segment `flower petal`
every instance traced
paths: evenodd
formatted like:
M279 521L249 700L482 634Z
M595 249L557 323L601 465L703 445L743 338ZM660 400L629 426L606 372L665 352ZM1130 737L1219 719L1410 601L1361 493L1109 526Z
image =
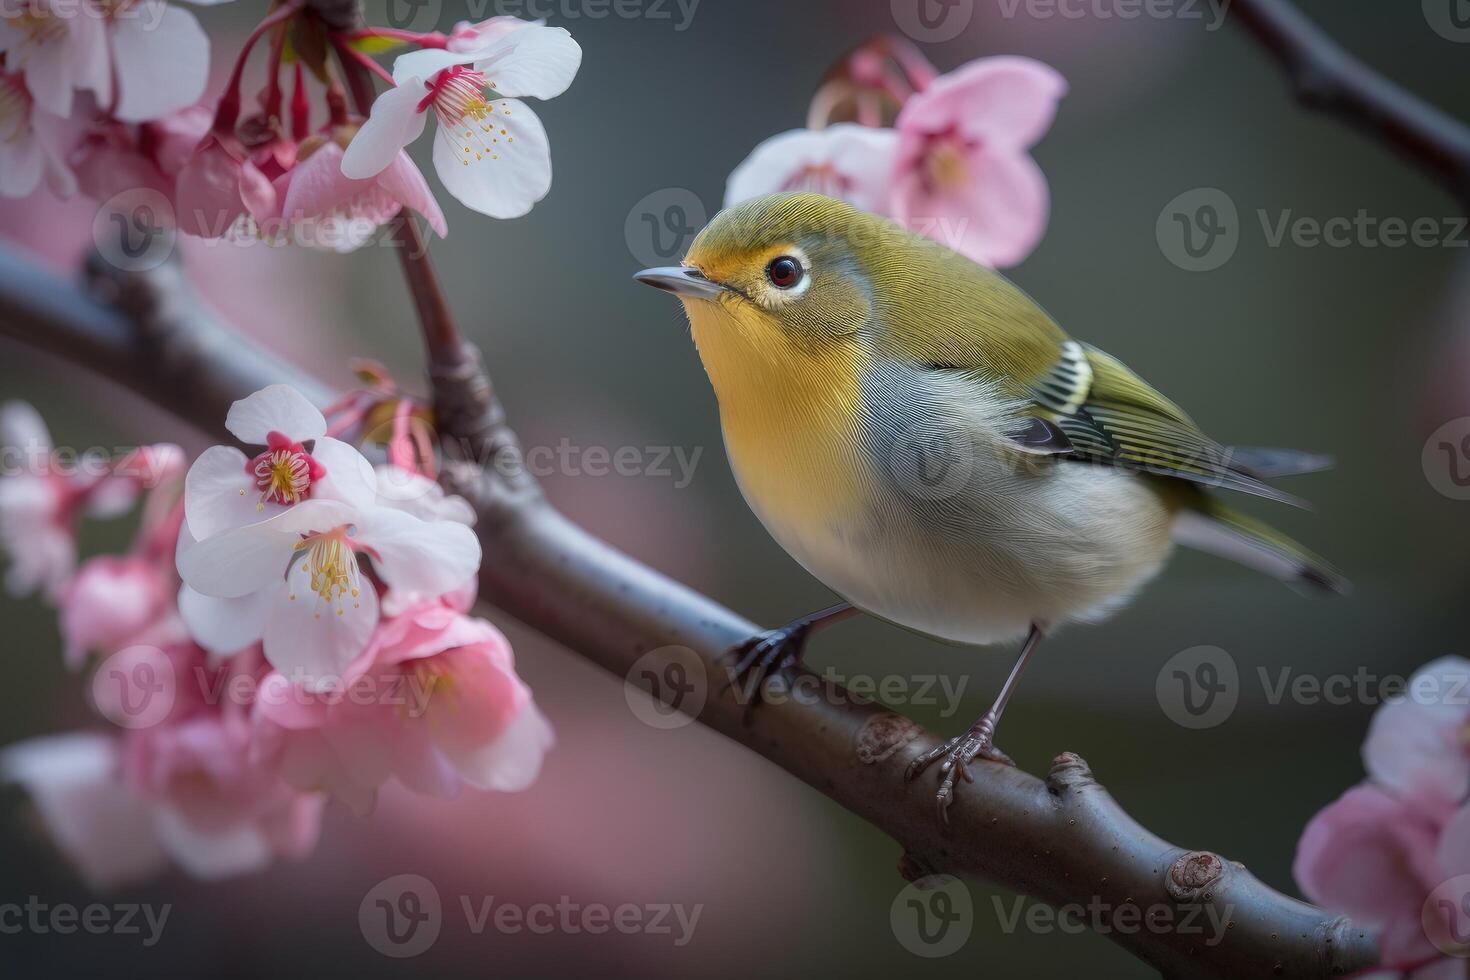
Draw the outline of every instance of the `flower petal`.
M938 133L955 128L996 148L1023 149L1032 146L1046 131L1054 118L1057 100L1066 93L1066 80L1053 68L1033 59L1015 56L980 58L936 79L928 88L910 98L894 124L902 132Z
M327 426L321 411L295 389L286 384L274 384L233 403L227 415L226 428L245 444L264 445L267 441L267 435L273 431L279 432L298 442L305 442L325 435Z
M983 147L965 159L969 171L964 185L950 192L931 190L916 172L898 178L892 197L893 217L913 231L926 235L981 264L996 267L1014 266L1028 255L1045 232L1050 200L1045 177L1032 158L1023 152L993 151Z
M273 501L262 501L253 476L247 471L248 457L235 447L212 446L199 456L191 466L186 476L184 498L185 518L195 539L203 540L221 532L266 520L283 511L285 506Z
M1428 894L1444 877L1434 858L1439 829L1437 820L1408 806L1369 783L1352 788L1313 817L1301 836L1292 870L1306 897L1334 910L1345 912L1366 925L1383 928L1383 955L1387 961L1415 955L1420 944L1427 946L1420 925L1421 908Z
M489 45L473 51L451 51L441 48L423 48L398 56L395 60L392 72L395 81L400 88L411 82L419 83L408 87L418 89L416 97L421 99L427 90L422 90L423 81L431 79L441 70L455 65L468 64L481 58Z
M344 597L340 605L331 604L303 589L292 599L287 590L278 593L270 611L264 637L264 650L267 661L289 681L301 685L305 690L315 692L343 687L345 673L369 642L379 617L377 595L371 585L365 584L356 598Z
M564 28L526 25L507 33L484 50L474 67L485 74L489 87L505 96L549 99L559 95L567 89L576 75L582 60L582 49Z
M422 520L449 520L472 526L476 520L475 510L464 498L446 493L439 484L425 476L390 464L380 464L375 470L379 504L406 512Z
M842 198L860 209L884 214L896 158L898 139L896 131L843 123L818 131L800 129L778 134L760 143L731 174L727 182L725 206L762 195L791 190L808 190Z
M1454 805L1470 794L1470 759L1463 745L1461 733L1470 715L1466 697L1470 690L1470 662L1460 657L1442 657L1424 666L1412 676L1405 699L1386 704L1374 714L1362 751L1365 767L1372 780L1402 797Z
M312 485L313 499L337 500L345 502L358 509L366 509L375 506L377 498L376 476L371 465L355 447L336 439L324 436L317 439L310 454L326 471L322 479Z
M0 755L0 781L18 783L28 791L56 844L94 888L102 889L139 881L159 872L166 861L153 832L151 807L132 793L120 775L116 740L99 734L79 733L35 738L6 748Z
M157 119L195 103L203 94L208 75L209 40L193 14L159 0L143 0L113 19L111 42L120 95L115 115L124 121L137 122Z
M406 154L400 151L388 166L379 173L377 179L379 186L394 199L423 216L436 233L442 238L447 235L447 224L441 209L421 171Z
M422 134L426 121L426 112L419 111L418 106L426 93L419 78L411 77L400 80L397 86L384 92L375 100L369 116L346 148L341 165L343 175L352 179L372 178L391 164L399 152Z
M493 102L493 123L505 133L494 138L499 141L477 159L473 153L465 153L455 134L440 126L436 134L433 157L441 181L454 197L471 209L494 218L514 218L525 214L550 190L552 175L549 145L545 131L536 115L521 101L506 99Z
M0 197L17 198L27 196L39 186L45 171L45 156L42 145L34 132L23 130L10 139L0 141Z
M313 499L299 503L268 520L223 532L202 541L196 540L187 525L181 529L176 557L178 570L183 581L204 594L222 598L239 598L283 580L301 534L328 530L352 522L355 510L341 502Z
M511 792L524 790L536 779L546 752L553 746L555 739L550 724L534 704L527 704L505 730L494 740L471 751L440 747L464 780L478 789Z
M275 595L269 588L236 598L220 598L200 593L186 584L181 586L177 599L180 614L191 637L204 649L218 656L227 656L240 652L261 640Z
M41 455L48 453L52 447L51 436L39 412L27 402L12 400L0 405L0 445L22 449L29 453Z
M232 877L262 868L269 864L272 856L269 844L259 829L247 819L233 825L201 827L193 823L177 808L164 805L159 807L156 818L158 840L171 857L191 876L208 881Z
M465 525L448 521L423 521L401 511L383 507L375 507L360 513L355 542L372 550L376 571L389 588L436 596L458 589L478 571L481 555L480 544L473 531Z

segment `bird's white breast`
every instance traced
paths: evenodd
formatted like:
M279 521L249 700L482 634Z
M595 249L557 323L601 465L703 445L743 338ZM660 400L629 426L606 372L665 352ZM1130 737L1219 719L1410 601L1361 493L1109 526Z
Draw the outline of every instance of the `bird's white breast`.
M864 378L862 424L838 445L824 444L822 466L794 465L783 475L766 471L778 452L726 427L727 448L743 494L769 531L811 573L858 607L904 626L959 643L991 643L1019 637L1033 622L1052 627L1070 620L1098 620L1122 604L1160 568L1170 549L1171 512L1139 476L1109 467L1019 454L1006 439L1012 408L970 375L887 363ZM795 497L807 503L797 510L787 503Z

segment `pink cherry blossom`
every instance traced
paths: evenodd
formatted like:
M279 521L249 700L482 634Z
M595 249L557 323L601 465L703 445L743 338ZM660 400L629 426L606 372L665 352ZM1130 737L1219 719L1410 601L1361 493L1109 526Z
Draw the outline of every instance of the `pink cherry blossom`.
M114 556L104 555L86 561L66 586L58 602L65 662L73 669L79 668L88 651L113 652L122 648L156 622L170 603L175 586L166 577L156 561L137 555Z
M1420 977L1419 966L1450 950L1438 948L1426 928L1428 915L1443 914L1443 905L1431 900L1433 892L1470 873L1470 758L1465 737L1470 717L1470 661L1447 656L1416 671L1401 698L1383 705L1375 715L1362 751L1370 780L1350 790L1312 818L1299 842L1293 873L1309 898L1380 931L1383 964Z
M206 238L248 239L257 237L260 223L269 219L277 209L277 194L270 181L255 164L238 140L231 135L213 131L203 139L177 176L176 207L179 230Z
M69 196L76 191L76 180L65 158L66 144L61 120L39 108L24 87L19 76L0 70L0 197L23 197L37 189L43 181L52 192L61 197Z
M527 25L504 34L474 51L423 49L398 57L393 70L395 86L377 97L369 117L345 151L342 173L357 180L374 177L392 164L402 149L423 133L430 109L438 121L433 155L437 175L452 195L473 210L499 219L522 216L550 190L551 176L549 142L538 117L518 96L549 99L566 90L580 65L581 49L564 29Z
M898 135L892 130L842 123L820 130L794 130L766 139L732 172L727 183L725 202L726 207L754 197L784 191L812 191L845 200L859 208L876 213L886 213L898 146Z
M1421 802L1428 808L1454 806L1470 797L1470 660L1457 657L1443 657L1423 667L1411 679L1404 697L1380 708L1373 717L1363 748L1363 760L1370 777L1378 784L1404 798Z
M1346 914L1368 926L1381 930L1380 943L1384 963L1411 962L1436 953L1421 927L1422 908L1431 890L1452 875L1439 862L1437 853L1444 817L1424 813L1372 784L1356 786L1316 815L1306 828L1299 843L1292 871L1309 899Z
M160 873L171 861L196 878L213 879L259 870L279 857L301 857L315 847L324 800L322 794L297 791L251 761L247 726L221 715L200 715L185 722L114 736L95 733L78 733L37 738L6 748L0 755L0 781L19 783L31 796L58 847L95 888L105 888L141 881Z
M442 602L428 601L380 624L369 647L344 677L344 686L335 692L307 695L280 673L267 677L255 706L259 743L288 781L300 787L323 786L360 813L370 809L379 786L392 776L415 791L442 796L455 795L461 782L481 790L518 791L535 780L543 756L553 743L550 727L531 701L531 694L515 673L509 641L489 623L470 618Z
M163 849L193 876L207 879L235 875L266 866L277 856L300 857L310 852L317 839L323 798L318 794L294 790L252 758L249 723L241 709L199 715L177 724L158 726L130 733L124 743L123 768L130 787L153 806L156 831Z
M935 237L978 262L997 267L1018 264L1037 244L1048 220L1048 192L1045 177L1027 151L1048 128L1067 85L1059 74L1044 64L1020 56L980 59L938 79L906 102L895 123L899 142L890 216L913 229Z
M51 601L57 601L76 564L75 529L79 516L114 517L130 509L140 489L157 476L146 460L162 461L173 456L170 451L153 457L135 456L136 462L115 468L96 460L83 459L68 467L55 455L49 433L36 411L26 403L10 402L0 406L0 446L8 447L20 463L13 471L0 474L0 549L9 557L6 586L13 595L26 595L39 590Z
M79 189L95 200L107 200L117 194L148 187L173 202L177 176L208 132L214 111L203 105L191 106L156 120L137 124L124 123L95 110L90 98L82 99L74 118L76 132L68 159L75 172Z
M400 151L391 163L370 179L350 179L342 173L343 148L350 142L353 131L341 126L324 135L312 137L301 144L295 165L275 180L274 185L281 213L270 223L280 229L270 238L347 253L367 243L382 225L391 220L405 207L422 215L441 238L447 234L446 220L424 177L406 153Z

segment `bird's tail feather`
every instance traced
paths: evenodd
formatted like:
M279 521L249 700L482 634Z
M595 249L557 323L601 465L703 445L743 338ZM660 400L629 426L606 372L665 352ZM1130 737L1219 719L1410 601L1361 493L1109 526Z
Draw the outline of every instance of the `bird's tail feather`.
M1233 464L1262 479L1268 479L1314 473L1332 468L1334 463L1331 456L1286 449L1258 447L1233 447L1228 451L1230 460Z
M1177 543L1228 559L1271 576L1295 587L1310 591L1346 594L1350 589L1350 583L1326 562L1290 538L1264 523L1234 510L1214 499L1202 496L1195 506L1181 512L1175 522L1174 537Z

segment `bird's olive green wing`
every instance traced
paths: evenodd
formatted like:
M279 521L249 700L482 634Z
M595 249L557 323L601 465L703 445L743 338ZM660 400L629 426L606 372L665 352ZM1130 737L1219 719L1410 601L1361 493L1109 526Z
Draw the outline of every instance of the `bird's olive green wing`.
M902 326L878 335L884 353L941 369L957 369L981 376L1004 396L1032 404L1031 414L1045 421L1042 426L1025 425L1012 436L1021 451L1122 467L1199 484L1237 490L1285 502L1301 502L1265 483L1247 461L1205 435L1185 412L1111 355L1070 338L1025 292L1005 278L929 241L911 238L902 268L880 270L889 302L879 309L878 322ZM1292 454L1292 460L1274 462L1270 468L1285 471L1304 468L1304 454ZM917 275L914 270L933 267L935 275Z
M1289 503L1301 502L1261 480L1256 474L1232 458L1232 452L1203 433L1187 414L1119 361L1101 350L1069 340L1054 368L1032 387L1031 396L1043 416L1050 418L1067 437L1073 448L1070 458L1113 465L1210 486L1241 491Z

